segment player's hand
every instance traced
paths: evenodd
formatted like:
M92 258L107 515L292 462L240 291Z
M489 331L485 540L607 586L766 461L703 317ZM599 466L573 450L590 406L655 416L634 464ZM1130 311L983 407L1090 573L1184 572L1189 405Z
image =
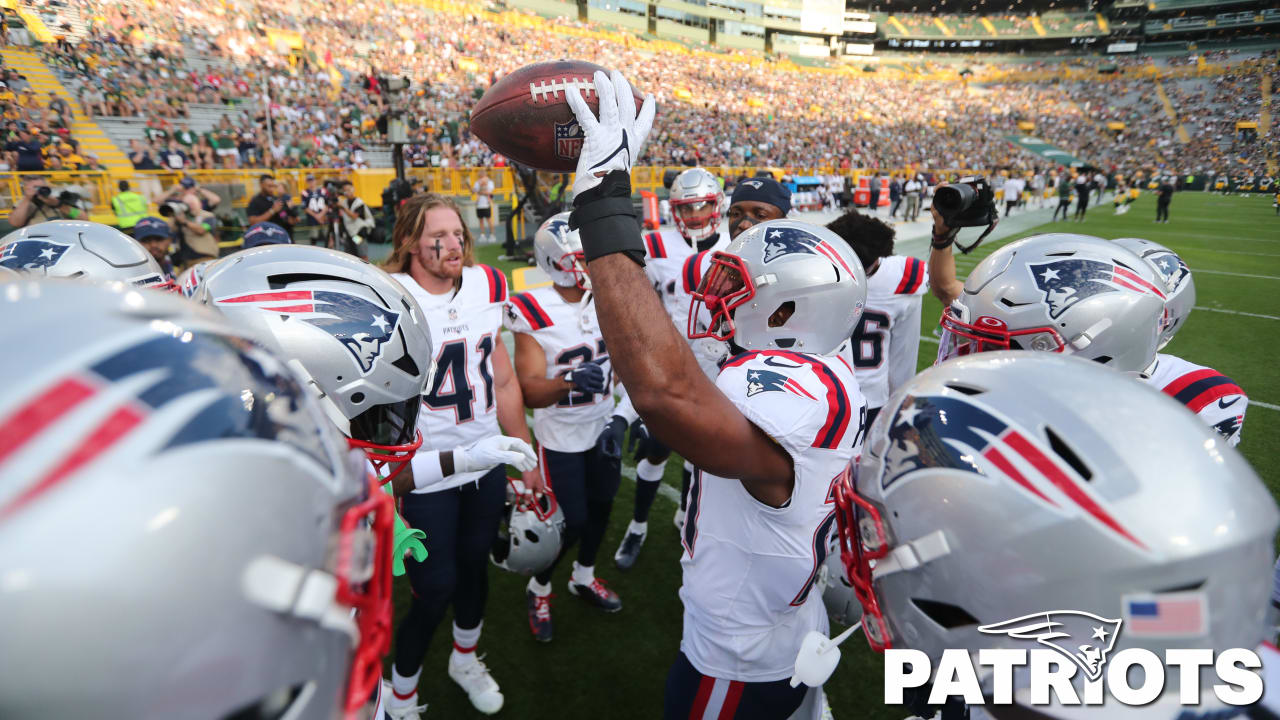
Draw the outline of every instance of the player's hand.
M521 480L525 493L531 495L535 501L540 499L549 489L546 485L539 468L535 467L527 471L523 471L521 475Z
M605 459L617 461L621 459L624 435L627 428L627 424L624 418L614 415L610 420L598 438L597 443L600 453Z
M632 458L637 461L648 456L651 442L651 436L643 420L638 418L630 425L630 434L627 443L627 451L633 453Z
M537 464L537 457L532 447L520 439L501 435L495 435L484 438L465 448L456 448L453 452L455 473L461 473L488 470L499 465L510 465L522 472L533 469Z
M600 364L594 360L578 364L564 377L578 391L589 394L603 394L606 390L605 374Z
M615 69L610 76L599 70L594 74L594 83L599 99L599 119L592 112L579 92L566 92L567 101L585 135L577 167L573 189L575 197L598 185L609 172L621 170L629 173L633 163L638 160L651 129L656 111L656 102L652 94L647 95L637 115L631 85L620 72Z

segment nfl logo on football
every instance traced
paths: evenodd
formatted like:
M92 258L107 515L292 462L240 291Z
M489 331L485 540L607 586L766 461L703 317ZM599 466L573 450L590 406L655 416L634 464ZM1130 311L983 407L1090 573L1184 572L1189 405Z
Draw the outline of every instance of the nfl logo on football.
M1131 640L1147 637L1172 638L1202 636L1207 623L1207 602L1201 593L1175 593L1152 596L1128 596L1123 601L1124 617L1111 619L1087 612L1071 610L1047 611L978 627L980 633L992 636L993 644L1003 647L971 651L945 648L935 668L924 652L908 649L885 650L884 703L904 705L904 689L928 688L928 703L941 704L954 697L970 706L1019 704L1073 706L1095 706L1116 702L1131 706L1148 705L1162 696L1167 680L1177 683L1179 705L1196 706L1212 701L1201 678L1215 672L1218 681L1210 684L1218 702L1233 706L1251 705L1261 699L1264 689L1259 655L1251 649L1231 648L1215 654L1212 649L1167 648L1162 655L1139 646L1112 652L1122 631Z
M584 133L575 119L567 123L555 123L555 132L556 152L559 157L569 160L577 159L580 154L584 139Z

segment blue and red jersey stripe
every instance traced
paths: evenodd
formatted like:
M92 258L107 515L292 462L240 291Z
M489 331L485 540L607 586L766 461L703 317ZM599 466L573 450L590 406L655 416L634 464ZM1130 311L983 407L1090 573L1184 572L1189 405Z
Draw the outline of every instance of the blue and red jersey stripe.
M822 363L799 353L779 350L745 352L725 363L724 368L738 366L755 357L762 356L781 357L809 367L826 388L827 394L828 413L824 424L815 437L811 447L830 449L836 449L848 429L852 415L849 399L842 383L832 370Z
M895 290L895 294L914 294L920 287L924 280L925 272L924 262L915 257L908 257L905 264L903 276L901 281Z
M513 304L522 314L534 330L540 330L549 327L553 324L549 316L532 295L527 293L518 293L511 298Z
M1205 368L1184 375L1163 388L1163 392L1182 403L1194 412L1198 412L1210 403L1221 398L1233 395L1245 395L1244 391L1231 379L1212 369Z
M667 257L663 240L659 232L651 232L644 235L647 252L650 258L658 259L662 259Z
M703 256L707 251L702 251L691 256L686 259L682 272L685 293L692 293L697 289L701 279L701 260Z
M477 266L485 272L488 282L490 302L495 303L504 302L508 296L508 291L507 282L504 274L495 268L481 264Z

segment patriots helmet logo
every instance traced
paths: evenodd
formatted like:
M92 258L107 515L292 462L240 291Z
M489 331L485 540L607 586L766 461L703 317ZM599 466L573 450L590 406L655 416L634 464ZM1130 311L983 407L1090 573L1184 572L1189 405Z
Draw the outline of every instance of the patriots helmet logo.
M1055 650L1070 660L1081 669L1089 680L1095 681L1101 678L1104 666L1117 640L1122 620L1104 618L1088 612L1069 610L1059 610L1028 615L998 623L980 626L978 632L995 635L1003 635L1022 640L1031 640Z
M786 392L813 400L813 396L796 381L781 373L765 370L757 370L753 369L747 373L747 396L751 397L764 392Z
M1158 270L1170 293L1180 287L1191 274L1189 268L1183 260L1172 252L1155 254L1150 260Z
M768 263L785 255L796 253L811 254L818 254L818 245L822 242L820 238L802 229L790 227L775 227L768 230L765 235L764 263Z
M0 266L15 270L47 269L55 265L72 245L34 239L23 239L15 241L0 248Z
M1109 292L1133 291L1141 293L1149 292L1164 300L1166 295L1158 288L1127 268L1112 263L1082 258L1067 258L1040 263L1029 263L1028 268L1038 288L1045 293L1044 301L1049 307L1049 318L1056 319L1069 309L1085 299Z
M255 303L263 310L287 317L296 317L325 331L341 343L356 360L364 375L370 372L381 353L383 344L391 338L398 325L399 314L358 296L336 291L303 290L269 292L217 298L216 303Z

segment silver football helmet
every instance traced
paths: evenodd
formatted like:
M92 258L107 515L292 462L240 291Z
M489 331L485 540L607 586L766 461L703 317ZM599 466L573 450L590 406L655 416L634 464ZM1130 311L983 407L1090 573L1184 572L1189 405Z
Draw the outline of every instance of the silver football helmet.
M545 492L537 502L525 495L522 486L517 486L516 481L509 480L505 516L491 550L491 559L494 564L509 571L528 576L538 573L553 563L560 551L565 524L564 514L551 492Z
M1142 372L1153 362L1161 328L1166 296L1163 283L1147 264L1127 250L1098 237L1057 233L1034 236L1005 245L980 262L966 279L962 295L944 310L940 323L945 331L938 360L987 350L1025 349L1073 354L1123 371Z
M586 272L586 266L580 236L576 230L571 230L569 226L570 212L561 212L547 219L536 231L533 243L535 262L550 278L555 285L563 287L578 287L585 290L590 290L590 282Z
M433 347L426 319L413 296L384 271L348 254L318 247L299 245L265 245L222 258L205 278L195 298L262 336L315 389L327 414L357 447L365 451L380 473L388 463L394 465L381 480L389 481L404 469L422 442L416 427L419 404L433 374Z
M380 659L389 646L392 501L377 488L297 378L280 361L218 315L178 298L125 285L29 280L7 284L0 296L7 331L19 338L0 358L7 380L0 395L0 612L15 621L0 623L0 641L7 658L0 676L0 717L52 717L165 718L174 716L331 718L365 706L381 677Z
M205 274L217 260L204 260L191 266L181 273L175 282L178 290L184 297L192 298L203 281Z
M851 582L849 581L841 554L838 547L830 552L823 564L819 569L817 586L822 589L822 597L830 618L840 624L848 626L858 622L861 618L862 609Z
M117 281L157 289L172 291L176 288L153 257L140 243L116 229L99 223L74 220L54 220L20 228L0 239L0 266L41 276L73 278L84 277L102 282Z
M945 648L1027 648L1008 634L984 634L979 628L1048 612L1066 611L1125 621L1125 630L1109 633L1114 653L1126 648L1254 648L1262 638L1264 613L1271 587L1274 538L1280 516L1272 496L1242 456L1177 402L1140 382L1080 359L1043 353L996 352L955 359L924 371L895 393L870 429L860 463L836 483L837 518L845 567L863 607L864 630L874 648L902 647L923 651L936 663ZM1186 637L1171 639L1138 626L1151 604L1168 599L1193 604L1203 612L1200 622L1183 623ZM1086 629L1063 643L1091 643Z
M672 217L680 234L692 247L698 242L719 232L720 222L727 208L728 201L717 179L707 170L696 167L680 172L673 181L668 196Z
M1113 242L1129 250L1143 259L1164 282L1166 289L1166 315L1158 349L1163 349L1183 326L1195 304L1196 295L1193 277L1186 263L1173 251L1155 242L1138 238L1116 238Z
M832 354L849 339L862 313L867 297L867 284L862 264L847 243L828 229L793 220L780 219L760 223L739 234L722 252L715 252L707 272L692 296L687 336L692 339L709 337L722 341L731 341L744 350L780 349L822 355ZM699 329L698 316L705 312L710 319L705 330Z

